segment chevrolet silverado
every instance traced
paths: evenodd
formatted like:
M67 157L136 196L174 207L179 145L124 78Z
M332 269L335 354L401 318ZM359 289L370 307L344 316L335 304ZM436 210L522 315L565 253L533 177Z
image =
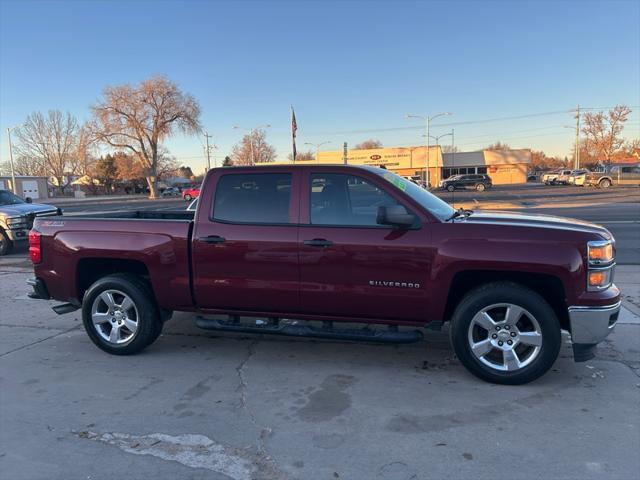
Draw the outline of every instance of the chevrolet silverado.
M198 327L219 331L263 333L378 342L408 342L421 340L423 328L439 329L447 323L456 356L471 373L487 381L505 384L524 384L544 374L558 357L562 330L570 333L576 362L593 358L596 345L611 332L620 310L620 292L613 282L616 243L606 228L582 221L549 216L455 209L410 181L380 168L336 165L292 165L286 166L224 167L208 171L195 211L130 212L90 216L37 218L28 238L35 272L31 297L63 301L53 309L62 313L81 308L84 326L90 339L105 352L121 355L138 353L156 340L173 311L194 312Z

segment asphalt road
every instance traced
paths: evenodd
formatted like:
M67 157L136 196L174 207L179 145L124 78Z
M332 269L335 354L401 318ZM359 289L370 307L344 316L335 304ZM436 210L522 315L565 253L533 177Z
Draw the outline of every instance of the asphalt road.
M640 204L634 203L618 203L614 204L578 207L552 208L526 208L515 210L523 212L550 215L555 215L589 221L606 227L614 236L616 240L616 261L620 264L629 264L640 265Z

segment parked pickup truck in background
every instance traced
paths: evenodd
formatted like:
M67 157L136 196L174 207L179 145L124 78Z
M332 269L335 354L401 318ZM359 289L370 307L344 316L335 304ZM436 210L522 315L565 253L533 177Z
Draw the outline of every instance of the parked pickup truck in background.
M51 205L37 204L32 203L29 198L25 201L10 191L6 190L0 190L0 257L10 252L15 245L27 242L29 229L32 227L34 216L43 216L58 215L62 212L57 208Z
M617 165L600 172L591 172L587 174L584 182L585 186L594 186L600 188L608 188L613 185L619 185L640 186L640 163L633 165Z
M611 332L620 310L620 290L613 284L615 241L605 228L589 223L550 216L456 210L413 182L373 166L286 166L228 167L208 171L195 212L130 212L100 216L37 218L28 239L35 272L31 297L67 302L53 308L60 313L82 308L83 325L92 341L106 352L123 355L137 353L155 341L172 311L195 312L198 327L220 331L264 333L381 342L420 341L423 327L439 329L447 322L455 354L470 372L491 383L518 384L532 381L546 372L557 358L561 343L561 329L570 332L576 362L593 358L595 346ZM365 328L353 328L353 323L364 324Z
M572 171L569 169L559 169L552 171L543 173L540 177L541 182L547 185L554 185L560 183L561 179L567 178L571 175Z

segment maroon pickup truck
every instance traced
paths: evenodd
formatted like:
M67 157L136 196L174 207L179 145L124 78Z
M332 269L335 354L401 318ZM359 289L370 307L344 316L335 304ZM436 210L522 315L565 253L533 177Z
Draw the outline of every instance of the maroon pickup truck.
M112 354L135 354L154 342L173 311L194 312L197 325L205 329L382 342L410 342L422 339L422 328L440 328L448 322L452 346L467 370L486 381L507 384L524 384L544 374L558 357L562 329L571 333L576 362L593 358L595 346L611 332L620 310L620 290L613 284L615 242L606 228L580 221L547 216L456 210L415 184L385 170L366 166L285 166L230 167L211 170L206 176L196 212L131 212L101 216L37 218L29 238L31 259L35 268L31 297L67 302L54 308L59 314L81 308L84 325L90 338L98 347Z

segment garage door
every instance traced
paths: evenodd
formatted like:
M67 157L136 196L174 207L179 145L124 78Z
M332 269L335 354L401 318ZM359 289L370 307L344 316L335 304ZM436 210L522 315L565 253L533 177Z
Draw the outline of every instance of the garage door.
M34 180L22 180L22 197L25 198L29 197L33 199L38 199L39 197L38 182Z

